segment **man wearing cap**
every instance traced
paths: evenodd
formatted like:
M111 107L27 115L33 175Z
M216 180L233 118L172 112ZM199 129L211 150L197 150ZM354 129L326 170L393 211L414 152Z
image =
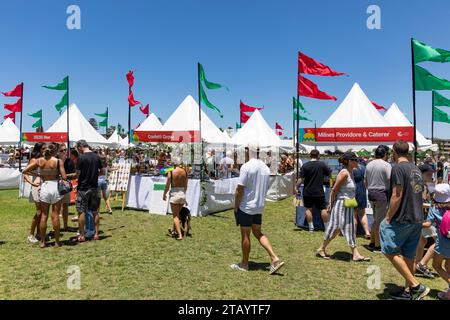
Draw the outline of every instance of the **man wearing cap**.
M79 214L79 228L80 234L76 241L81 242L85 242L85 216L90 210L94 214L95 230L94 240L99 240L99 222L100 218L98 214L99 203L100 201L98 190L98 178L99 174L104 175L105 173L100 157L95 153L91 151L89 146L85 140L81 140L76 143L77 150L80 154L77 161L76 168L77 177L78 181L77 186L76 209Z
M394 159L397 164L392 168L391 177L391 187L392 193L389 206L386 217L382 222L380 226L380 236L382 252L389 260L406 281L406 287L399 292L391 293L391 298L398 300L419 300L428 295L430 288L420 284L414 276L414 265L416 250L420 237L424 219L422 194L424 190L424 184L421 172L418 167L408 160L409 154L409 144L404 141L398 141L393 145L394 155Z

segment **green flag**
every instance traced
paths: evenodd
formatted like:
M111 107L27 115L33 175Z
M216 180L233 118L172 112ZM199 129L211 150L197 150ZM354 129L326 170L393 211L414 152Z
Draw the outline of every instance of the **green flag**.
M42 109L34 113L30 114L27 114L30 116L36 118L42 118Z
M38 119L32 126L32 128L38 128L42 127L42 118Z
M97 113L99 114L95 113L96 116L106 118L108 117L108 110L104 113Z
M294 110L297 110L298 109L304 112L305 113L310 114L310 112L306 110L302 104L297 98L293 97L293 102Z
M415 68L415 90L421 91L444 90L450 90L450 81L443 79L437 77L433 75L425 69L421 67L416 65Z
M62 112L61 111L65 106L67 106L68 102L68 96L67 92L66 92L59 103L58 103L55 107L58 112Z
M434 96L433 97L433 106L445 106L450 107L450 99L447 98L438 93L439 92L433 91Z
M223 115L221 111L209 101L205 93L202 85L200 83L200 98L201 102L202 102L209 108L219 113L220 117L223 118Z
M242 127L242 125L238 123L236 123L236 129L241 129Z
M107 127L108 119L109 118L105 118L104 120L98 123L98 126L101 127Z
M202 65L199 62L199 75L200 81L204 83L207 89L219 89L223 87L224 88L227 90L229 90L228 88L220 84L216 83L210 82L206 79L204 70Z
M45 88L53 90L68 90L68 76L67 76L63 79L64 80L56 85L52 86L42 86Z
M298 120L297 118L297 114L294 110L294 119L296 120L303 121L307 121L311 122L313 121L308 118L304 117L300 115L298 115Z
M450 51L432 47L414 39L413 41L414 57L414 64L425 61L441 62L442 63L446 62L450 62Z
M438 122L450 123L450 118L448 114L442 111L436 107L433 107L433 121Z

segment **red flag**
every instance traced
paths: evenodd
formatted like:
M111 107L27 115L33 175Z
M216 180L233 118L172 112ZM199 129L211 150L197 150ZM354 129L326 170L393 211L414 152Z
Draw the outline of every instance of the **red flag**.
M282 136L282 132L278 130L276 130L276 134L279 136Z
M139 108L142 113L148 117L149 115L149 104L147 104L143 109L142 106L140 107Z
M311 58L300 52L299 51L298 62L298 73L323 76L339 76L344 75L344 73L340 73L333 70L329 67Z
M131 90L130 91L128 99L129 105L129 106L133 107L140 104L141 106L142 104L142 103L138 101L135 100L133 94Z
M4 116L3 118L6 120L7 118L11 118L14 123L15 123L15 114L16 113L12 112L11 113Z
M22 112L22 99L20 98L16 103L12 104L5 104L4 107L5 109L10 111L14 113L17 112Z
M240 109L241 113L244 112L254 112L256 110L261 110L264 108L261 108L249 106L243 103L241 99L240 104Z
M240 121L241 123L245 123L249 120L250 116L249 117L246 113L242 112L240 114Z
M7 97L22 97L23 91L23 85L22 83L18 85L11 91L9 92L3 92L2 94Z
M126 78L129 84L130 90L131 88L132 86L133 88L134 82L134 77L133 72L135 72L130 70L126 75Z
M315 83L300 75L298 77L298 95L317 99L326 100L332 100L336 101L338 99L335 97L330 95L325 92L319 90L317 85Z
M275 126L276 130L284 130L279 123L276 123L276 128Z
M372 101L371 102L377 110L381 110L386 111L388 110L384 107L380 105L379 105L376 103Z

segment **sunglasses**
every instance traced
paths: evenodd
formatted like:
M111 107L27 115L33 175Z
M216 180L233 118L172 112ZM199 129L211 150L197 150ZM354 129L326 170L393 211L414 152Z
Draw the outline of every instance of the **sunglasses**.
M61 149L60 152L67 152L67 149Z

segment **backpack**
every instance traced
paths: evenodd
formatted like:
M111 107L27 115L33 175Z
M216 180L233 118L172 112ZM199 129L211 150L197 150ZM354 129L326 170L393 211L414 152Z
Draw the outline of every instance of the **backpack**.
M444 214L439 228L441 235L445 237L450 239L450 210L446 210Z

